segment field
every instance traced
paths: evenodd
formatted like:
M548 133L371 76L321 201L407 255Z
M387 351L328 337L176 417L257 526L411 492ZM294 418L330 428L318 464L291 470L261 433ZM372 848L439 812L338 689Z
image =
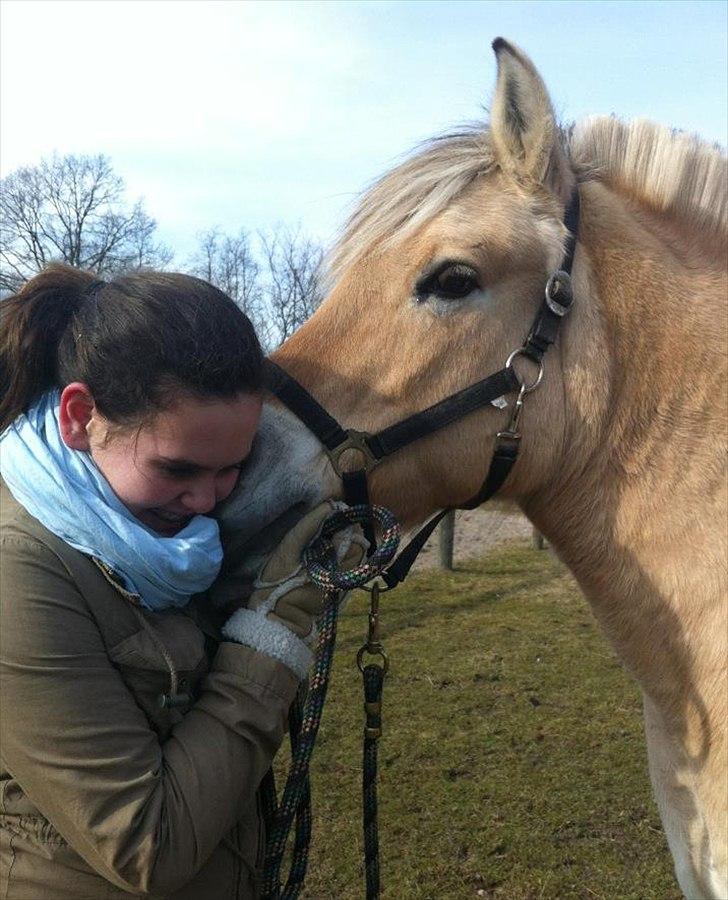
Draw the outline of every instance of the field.
M604 640L570 575L549 553L535 551L523 540L499 545L487 558L458 564L454 572L429 571L413 575L405 587L382 597L383 640L392 662L384 693L384 733L380 743L380 830L383 897L392 900L438 900L477 897L529 900L537 898L680 899L649 785L639 693ZM360 802L362 703L354 656L365 634L365 595L357 593L342 617L332 684L313 762L314 846L305 896L311 900L362 898Z

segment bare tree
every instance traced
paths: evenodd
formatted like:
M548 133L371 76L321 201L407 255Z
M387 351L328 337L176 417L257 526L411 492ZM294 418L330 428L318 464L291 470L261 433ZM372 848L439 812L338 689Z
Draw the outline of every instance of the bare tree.
M217 260L219 251L220 235L219 229L213 228L198 234L199 247L190 261L188 268L191 273L209 282L214 284L217 276L218 265Z
M269 324L265 309L264 296L260 275L260 267L253 253L247 232L242 228L236 236L225 235L216 227L198 235L199 247L190 262L189 271L213 284L229 295L251 320L263 345L267 348L269 343Z
M161 268L171 261L172 253L154 240L156 223L144 210L140 200L130 210L124 201L124 181L113 172L110 161L106 156L56 156L44 160L36 167L22 167L2 180L0 198L0 289L13 290L51 261L59 261L105 274L146 266Z
M284 226L277 226L271 233L260 235L266 270L265 274L268 311L276 342L281 344L311 315L321 301L321 291L320 278L323 253L321 247L311 239L301 233L300 229L291 230Z
M173 260L174 255L171 249L155 240L157 222L146 213L138 202L133 209L133 219L131 223L123 268L128 269L153 268L158 270L167 268Z

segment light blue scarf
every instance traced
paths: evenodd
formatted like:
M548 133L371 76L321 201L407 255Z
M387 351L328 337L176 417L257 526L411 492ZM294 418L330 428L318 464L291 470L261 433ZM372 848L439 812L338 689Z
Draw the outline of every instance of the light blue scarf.
M58 416L60 395L57 390L43 394L39 401L0 435L0 474L17 501L48 529L71 546L102 561L118 576L127 590L137 595L144 606L154 611L186 605L192 595L208 588L218 573L222 560L222 550L217 522L209 517L195 516L185 528L172 537L162 536L147 528L131 514L116 496L88 453L67 448L60 435Z

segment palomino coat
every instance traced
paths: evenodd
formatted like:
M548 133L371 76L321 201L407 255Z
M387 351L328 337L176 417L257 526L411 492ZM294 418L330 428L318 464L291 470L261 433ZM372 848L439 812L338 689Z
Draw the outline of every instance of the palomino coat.
M134 606L91 559L66 545L25 512L3 485L1 497L0 768L0 900L104 900L142 896L180 900L246 900L256 896L263 839L255 793L283 737L287 712L298 684L287 667L244 646L207 639L191 609L153 614ZM180 707L162 708L159 697L170 692L171 666L177 671L179 694L190 694L190 700Z

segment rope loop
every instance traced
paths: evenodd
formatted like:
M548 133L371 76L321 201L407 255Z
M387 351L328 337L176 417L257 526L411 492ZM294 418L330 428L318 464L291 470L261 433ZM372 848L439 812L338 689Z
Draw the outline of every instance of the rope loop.
M360 504L337 511L326 519L319 535L304 551L303 560L313 582L324 591L348 591L362 586L381 573L394 557L400 541L400 527L392 512L382 506ZM377 549L356 568L340 571L333 539L336 533L355 524L364 525L372 519L379 525L382 533Z

